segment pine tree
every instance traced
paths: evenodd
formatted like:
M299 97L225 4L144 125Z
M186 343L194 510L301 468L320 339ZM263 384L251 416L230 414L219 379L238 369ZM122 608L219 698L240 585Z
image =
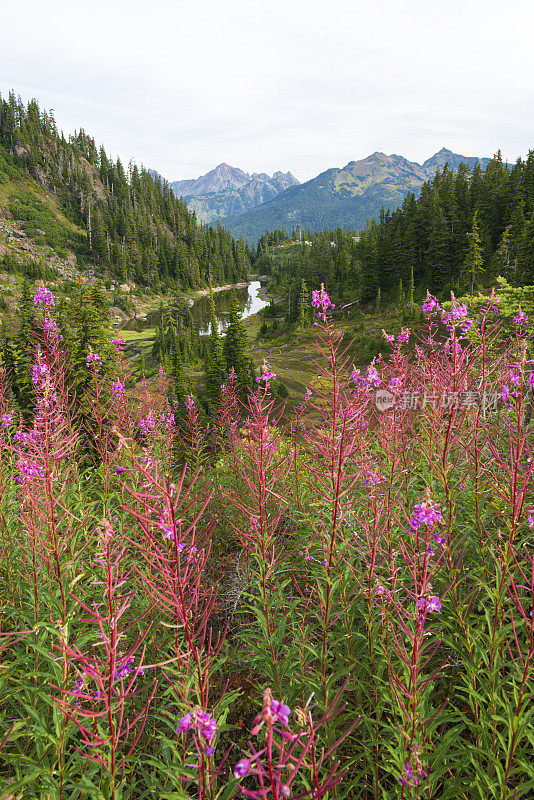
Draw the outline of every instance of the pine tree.
M375 310L377 314L380 314L381 308L381 290L379 286L378 288L375 305Z
M226 364L223 352L223 348L218 329L218 323L216 317L213 296L210 288L210 334L206 349L205 364L205 379L207 399L210 410L214 410L217 406L220 398L221 386L224 381L226 373Z
M402 277L399 282L397 293L397 307L400 309L404 308L406 301L405 293L403 286Z
M520 271L522 282L530 285L534 284L534 212L525 227L520 246Z
M183 405L187 392L184 376L184 371L183 362L181 357L180 350L175 339L172 344L169 356L170 367L169 372L170 381L169 386L169 391L170 399L176 402L180 405Z
M309 295L306 283L302 278L299 295L297 301L297 327L302 330L310 324L310 318L311 308Z
M413 308L414 302L414 270L413 265L411 265L410 278L408 292L408 303L410 310Z
M503 276L508 280L510 277L511 265L510 242L510 236L511 226L508 225L502 235L498 248L492 259L491 266L491 271L492 277Z
M242 395L247 394L250 389L253 377L252 361L248 351L249 347L247 333L241 318L241 311L236 299L235 295L232 291L229 315L229 324L226 333L223 350L228 370L234 370L238 378Z
M472 231L467 233L468 243L468 250L465 262L464 267L470 278L471 291L469 292L473 295L476 280L483 271L483 261L482 250L477 217L479 212L475 212L473 219Z

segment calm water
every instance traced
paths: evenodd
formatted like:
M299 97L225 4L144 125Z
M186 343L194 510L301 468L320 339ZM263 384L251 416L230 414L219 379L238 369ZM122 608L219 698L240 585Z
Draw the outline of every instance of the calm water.
M233 290L241 308L243 319L255 314L268 305L268 301L261 299L258 294L261 286L260 281L253 281L246 288ZM222 291L213 294L216 314L218 321L219 332L224 332L228 324L228 315L230 307L231 291ZM200 297L194 304L191 313L201 335L209 334L209 297Z
M262 284L258 281L253 281L245 288L233 290L242 311L242 317L246 318L258 312L263 308L268 305L268 301L260 299L258 293ZM209 325L210 311L209 296L197 298L190 310L194 323L201 335L209 334ZM213 294L215 309L220 333L224 332L228 324L228 316L231 299L231 290L225 290ZM124 329L130 329L139 331L155 327L157 323L159 311L153 311L148 314L145 320L133 320L125 324Z

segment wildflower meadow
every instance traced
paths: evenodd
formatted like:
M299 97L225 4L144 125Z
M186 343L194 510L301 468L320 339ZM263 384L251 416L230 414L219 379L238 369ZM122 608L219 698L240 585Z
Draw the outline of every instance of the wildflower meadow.
M41 287L34 299L37 334L29 368L34 395L33 411L23 417L13 401L7 367L0 375L0 550L2 604L0 622L0 785L6 798L204 800L310 798L517 800L534 797L533 721L534 573L531 415L534 379L525 313L507 323L499 313L499 298L492 294L472 312L453 298L444 310L430 294L423 304L424 324L385 336L391 354L358 371L346 354L347 342L331 323L331 301L323 287L313 293L317 336L316 372L301 403L287 411L269 391L275 373L267 365L245 400L233 372L223 383L219 406L208 419L192 394L183 404L169 402L164 370L153 382L133 383L120 337L114 339L114 375L107 375L99 353L87 357L88 388L78 397L67 383L65 354L54 318L54 297Z

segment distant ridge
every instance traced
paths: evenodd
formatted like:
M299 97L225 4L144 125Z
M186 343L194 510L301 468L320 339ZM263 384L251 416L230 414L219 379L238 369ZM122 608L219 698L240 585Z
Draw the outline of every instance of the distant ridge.
M446 164L452 169L457 169L462 162L473 168L478 162L483 170L491 159L463 156L443 148L421 165L410 161L400 155L375 152L363 159L350 162L342 168L331 168L305 183L290 187L265 203L242 213L228 216L220 221L236 236L241 236L250 241L256 241L265 230L284 227L289 231L296 225L313 231L327 228L360 229L364 227L368 219L379 215L381 207L392 210L401 204L410 191L418 194L423 183L435 175L437 169L443 170Z
M197 178L170 182L170 186L177 197L182 197L191 211L195 212L199 221L210 222L222 217L239 214L262 204L274 198L283 191L300 183L291 173L278 171L271 176L265 173L249 173L223 162L207 173Z

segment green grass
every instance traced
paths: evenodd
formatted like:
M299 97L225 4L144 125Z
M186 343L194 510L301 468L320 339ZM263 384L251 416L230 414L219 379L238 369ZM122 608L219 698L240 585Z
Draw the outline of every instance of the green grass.
M287 387L293 399L299 399L304 393L308 385L317 376L317 368L313 362L319 357L315 346L316 336L316 329L312 327L300 332L290 331L283 332L277 338L256 340L251 347L251 354L255 363L258 368L265 359L271 370L275 372ZM389 333L399 331L401 326L401 321L396 309L391 308L378 315L360 315L356 318L342 320L335 323L334 329L353 340L347 354L356 367L365 368L380 351L385 355L390 349L382 336L382 328Z
M148 328L142 331L128 330L121 329L118 333L123 338L125 342L133 342L146 343L146 340L154 340L156 333L156 328Z
M34 191L28 188L21 188L9 196L9 209L12 215L19 223L29 238L36 238L38 228L44 232L43 241L61 256L66 255L66 250L80 251L84 245L84 237L78 232L73 231L71 226L65 219L54 213L51 207Z

